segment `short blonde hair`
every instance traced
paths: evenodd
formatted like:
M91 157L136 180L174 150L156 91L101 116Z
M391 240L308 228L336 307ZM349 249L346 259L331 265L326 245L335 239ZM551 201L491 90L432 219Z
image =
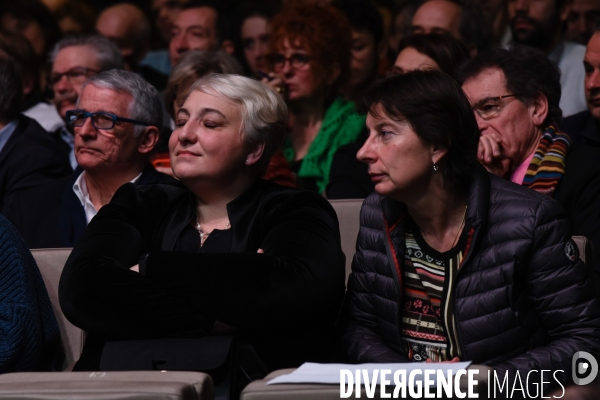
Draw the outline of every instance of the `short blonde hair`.
M212 94L216 93L242 106L242 119L241 132L244 144L248 149L260 144L264 144L263 155L257 164L258 174L263 175L267 168L271 158L281 147L285 138L288 115L288 110L284 100L280 95L270 88L256 80L239 75L227 74L210 74L196 81L190 88L190 93L196 91Z

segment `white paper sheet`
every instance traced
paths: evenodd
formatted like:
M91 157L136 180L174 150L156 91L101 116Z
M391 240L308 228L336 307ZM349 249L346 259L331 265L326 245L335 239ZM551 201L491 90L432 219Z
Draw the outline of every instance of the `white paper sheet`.
M447 371L451 371L453 377L460 370L469 368L470 362L459 362L457 363L399 363L377 364L372 363L366 364L329 364L305 363L290 374L282 375L271 380L266 383L268 385L290 383L301 383L340 384L340 371L344 369L350 371L354 375L356 370L367 370L369 377L373 377L373 370L391 370L393 376L395 370L406 370L406 376L408 377L412 370L441 370L446 377ZM415 382L424 380L422 374L415 379ZM379 384L380 374L378 373L376 382ZM390 374L385 379L391 379Z

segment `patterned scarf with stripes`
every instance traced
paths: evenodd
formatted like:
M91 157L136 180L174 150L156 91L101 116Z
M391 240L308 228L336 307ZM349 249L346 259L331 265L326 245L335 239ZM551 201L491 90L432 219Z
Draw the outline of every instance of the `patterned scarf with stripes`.
M542 137L527 171L523 181L523 185L546 195L552 196L557 186L565 171L566 157L572 142L569 135L559 132L556 125L552 124L543 132Z

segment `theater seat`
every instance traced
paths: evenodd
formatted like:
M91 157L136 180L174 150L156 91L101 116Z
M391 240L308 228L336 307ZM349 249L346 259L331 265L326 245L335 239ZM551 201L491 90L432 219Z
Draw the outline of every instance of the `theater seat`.
M0 375L0 399L55 400L73 399L82 400L212 400L214 396L213 384L211 378L207 374L195 372L132 371L134 372L56 372L34 373L12 373Z
M65 364L65 369L70 370L79 357L83 348L84 338L84 332L79 328L70 323L63 314L59 304L58 293L58 287L61 274L67 259L71 252L71 248L52 248L48 249L32 249L31 252L36 262L44 281L59 327L66 357Z
M355 252L356 240L358 235L360 223L360 210L364 199L350 199L348 200L330 200L330 203L334 209L338 217L340 229L342 249L346 257L346 281L351 271L351 264Z

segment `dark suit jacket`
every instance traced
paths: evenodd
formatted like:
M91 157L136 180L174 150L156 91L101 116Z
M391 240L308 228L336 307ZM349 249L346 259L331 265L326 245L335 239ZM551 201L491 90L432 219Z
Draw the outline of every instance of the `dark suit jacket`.
M564 207L573 224L573 235L582 235L587 237L593 244L595 251L594 263L596 271L600 273L600 162L600 149L579 144L573 144L566 159L565 173L559 183L553 197Z
M578 143L596 147L600 146L600 128L598 122L591 114L588 109L577 114L564 118L563 122L560 125L560 131L569 134L574 143Z
M74 183L83 171L81 168L77 168L73 174L56 181L52 182L18 193L16 197L19 207L17 211L13 213L14 224L20 232L29 248L73 247L85 229L87 224L84 208L73 190ZM174 182L173 178L158 172L149 164L144 169L137 185Z
M72 171L69 161L64 155L51 135L34 120L23 115L19 115L18 124L15 130L0 153L0 213L12 221L15 208L19 206L15 200L15 195L20 191L41 185L69 175Z

